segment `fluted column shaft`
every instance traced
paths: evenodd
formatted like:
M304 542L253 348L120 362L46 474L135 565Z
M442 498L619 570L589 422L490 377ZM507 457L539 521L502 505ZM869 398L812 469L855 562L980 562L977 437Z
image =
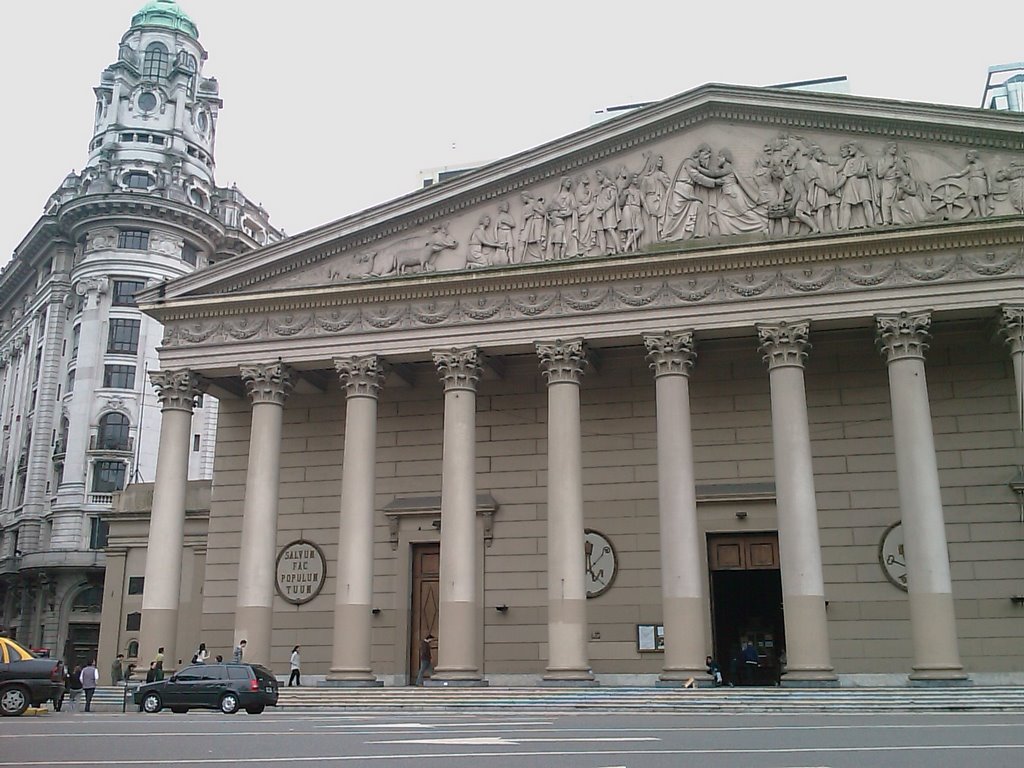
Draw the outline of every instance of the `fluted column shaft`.
M371 617L373 593L373 538L376 462L377 404L384 371L376 354L335 360L335 366L346 392L346 414L338 542L338 571L335 601L332 661L328 681L373 683L376 679L371 670Z
M190 371L163 371L150 373L150 377L162 406L160 435L144 577L143 606L140 636L140 660L152 660L160 646L165 647L165 657L171 663L178 658L175 649L180 598L181 570L184 539L185 509L191 429L194 401L201 391L199 378Z
M1010 350L1015 376L1015 396L1018 421L1018 438L1024 431L1024 305L1018 306L1003 306L1000 310L1001 325L1000 329Z
M928 346L930 314L901 312L895 315L876 316L879 345L888 365L898 488L907 563L908 589L914 650L912 680L962 680L966 678L959 656L947 544L924 363L924 354Z
M805 681L833 681L837 679L830 661L821 554L803 366L810 346L808 342L809 322L757 325L761 349L769 369L772 416L773 451L786 637L787 666L783 684Z
M270 661L280 467L280 452L284 402L293 387L293 375L290 368L278 362L240 367L241 375L253 405L240 547L234 641L247 640L244 661L268 665Z
M582 496L582 458L580 412L580 382L588 358L583 339L536 344L542 371L548 383L548 482L547 505L548 529L548 664L544 680L566 681L593 680L587 653L587 624L584 546L584 522Z
M655 377L657 417L657 444L660 548L663 614L665 645L661 681L675 681L707 677L704 661L708 648L705 630L706 604L702 579L702 554L697 514L689 388L689 373L696 358L691 330L644 336L644 341Z
M475 472L476 386L480 376L480 357L476 347L433 352L433 359L444 385L444 421L442 475L438 663L433 679L439 681L481 681L479 654L480 592L477 578L478 536L476 525L476 491Z

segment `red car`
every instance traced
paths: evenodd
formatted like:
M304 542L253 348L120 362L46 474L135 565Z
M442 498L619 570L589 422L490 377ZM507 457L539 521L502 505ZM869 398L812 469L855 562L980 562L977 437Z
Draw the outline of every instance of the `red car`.
M64 691L64 665L58 660L39 658L13 640L0 637L0 716L18 716L24 713L29 706L40 706L51 700L59 700Z

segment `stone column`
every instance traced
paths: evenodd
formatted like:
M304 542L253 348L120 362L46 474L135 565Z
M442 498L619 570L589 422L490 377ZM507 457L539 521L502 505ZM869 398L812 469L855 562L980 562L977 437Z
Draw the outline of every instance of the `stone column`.
M1015 398L1018 418L1018 434L1024 433L1024 305L1018 306L1004 306L1000 308L1000 329L1009 348L1014 369L1016 394Z
M679 684L691 678L708 680L704 661L708 650L705 626L708 608L702 582L705 559L700 541L697 513L689 391L689 373L696 359L692 330L643 336L656 385L659 522L663 617L665 636L663 671L659 679L666 684Z
M544 681L567 684L593 683L593 675L588 661L584 541L580 408L580 383L587 360L587 352L583 338L535 344L542 372L548 384L548 482L547 505L548 529L547 553L548 571L548 663Z
M810 347L808 342L809 322L783 323L757 325L760 347L769 370L772 416L773 448L786 640L787 665L782 685L817 685L838 683L830 659L821 554L803 367Z
M476 435L476 387L480 377L480 354L475 347L432 352L433 359L444 386L444 424L441 507L438 664L430 684L486 685L481 678L479 657L481 612L477 575L479 542L476 521L475 445Z
M245 661L269 665L270 658L276 555L276 543L279 490L281 434L284 402L294 386L292 370L281 362L240 366L241 376L253 405L249 453L240 547L234 639L235 645L244 638L247 642L244 657Z
M377 407L378 395L383 382L384 368L376 354L334 359L335 366L346 393L345 437L338 539L338 571L335 604L332 662L327 679L329 684L341 686L365 686L382 685L371 671L371 625L373 589L373 545L376 462Z
M923 684L934 682L953 683L967 679L960 660L945 528L925 372L924 354L928 347L930 312L876 315L879 348L887 360L891 402L898 489L907 563L908 590L915 662L909 680Z
M146 560L139 659L148 663L163 645L168 666L178 658L175 647L180 600L181 568L184 538L185 508L192 416L195 398L201 393L200 379L190 370L151 372L150 377L161 404L161 425Z

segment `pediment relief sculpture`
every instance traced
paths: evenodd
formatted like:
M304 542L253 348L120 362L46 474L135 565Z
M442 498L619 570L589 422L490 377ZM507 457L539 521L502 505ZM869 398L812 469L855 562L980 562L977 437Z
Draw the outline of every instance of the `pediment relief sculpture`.
M787 133L753 133L734 126L717 126L692 138L669 139L512 193L445 219L410 235L345 250L325 264L275 280L272 287L334 284L423 273L477 269L597 257L627 257L631 254L670 249L688 241L722 242L739 235L769 239L798 237L1024 213L1024 156L1000 151L962 150L887 139Z

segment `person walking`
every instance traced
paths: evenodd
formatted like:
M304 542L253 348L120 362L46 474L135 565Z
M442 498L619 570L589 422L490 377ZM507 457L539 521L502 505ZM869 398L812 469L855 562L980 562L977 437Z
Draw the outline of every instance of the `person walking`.
M111 675L111 683L114 687L118 685L125 679L123 664L124 654L117 654L116 659L112 662L110 671Z
M420 663L417 675L416 682L416 686L422 686L425 673L433 674L433 670L431 642L434 638L432 634L428 633L421 641L420 650Z
M82 668L76 665L71 671L66 674L65 683L69 698L68 705L69 711L77 711L78 707L78 701L83 688L81 677Z
M163 670L165 649L162 645L158 650L153 661L153 665L156 672L155 680L160 681L164 679L164 674Z
M88 664L81 670L80 676L81 682L85 697L85 712L91 712L91 703L95 693L99 680L99 673L94 660L90 660Z
M247 641L243 638L234 649L232 661L235 663L242 663L245 649Z
M156 668L156 661L152 661L146 675L146 683L151 683L156 681L158 672Z
M290 656L290 674L287 685L290 687L294 682L297 687L301 687L300 672L300 666L301 666L299 650L300 646L296 645L293 649Z
M199 664L205 664L209 656L205 643L200 643L196 652L192 659L192 663Z

